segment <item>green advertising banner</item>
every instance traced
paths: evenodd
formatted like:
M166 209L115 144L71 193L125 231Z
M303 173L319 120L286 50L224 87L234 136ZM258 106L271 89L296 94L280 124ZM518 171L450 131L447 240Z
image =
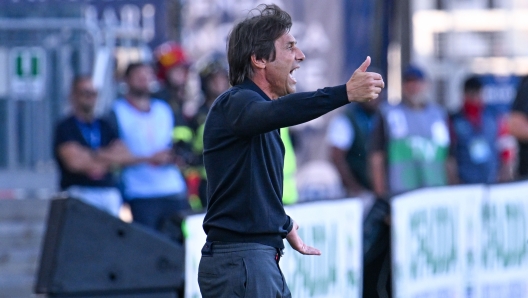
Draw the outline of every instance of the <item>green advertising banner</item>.
M467 186L424 189L411 192L394 198L392 205L392 240L394 297L401 298L459 298L464 297L468 287L474 282L471 273L473 271L475 254L473 245L477 240L478 207L484 191L483 186Z
M482 185L436 188L419 190L395 197L392 203L392 223L393 271L394 297L403 298L438 298L443 297L478 298L528 298L528 182L515 183L487 186Z
M335 201L321 201L308 204L295 205L286 207L287 213L300 225L299 234L304 242L321 250L321 256L304 256L295 251L286 243L285 256L281 261L281 268L290 289L293 297L303 298L316 297L324 298L347 297L361 297L362 267L362 204L360 200L346 199Z
M480 232L481 238L479 244L480 254L477 260L478 268L478 275L476 293L475 297L496 298L524 298L528 297L528 182L520 182L490 186L487 195L481 205L481 228Z

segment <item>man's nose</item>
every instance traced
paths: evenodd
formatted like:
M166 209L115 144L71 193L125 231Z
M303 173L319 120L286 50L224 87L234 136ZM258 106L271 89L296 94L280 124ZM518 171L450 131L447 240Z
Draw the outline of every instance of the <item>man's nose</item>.
M303 61L304 61L306 57L305 56L303 52L298 48L297 47L296 60Z

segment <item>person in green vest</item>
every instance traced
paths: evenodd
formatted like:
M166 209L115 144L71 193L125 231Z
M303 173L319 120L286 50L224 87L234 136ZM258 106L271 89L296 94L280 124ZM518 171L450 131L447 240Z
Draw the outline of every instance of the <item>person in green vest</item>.
M428 84L424 72L420 69L411 65L405 69L403 74L402 97L401 103L396 105L385 104L380 107L379 118L374 127L370 152L370 162L372 174L373 189L378 197L385 197L424 187L442 186L453 180L452 164L453 160L449 158L450 135L448 130L447 115L444 109L437 104L429 100L427 92Z

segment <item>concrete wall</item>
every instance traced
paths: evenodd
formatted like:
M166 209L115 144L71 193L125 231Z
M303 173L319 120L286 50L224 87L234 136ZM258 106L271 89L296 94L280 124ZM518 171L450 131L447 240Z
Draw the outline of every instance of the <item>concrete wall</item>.
M40 256L41 243L45 232L45 226L48 210L49 200L25 199L27 200L0 200L0 298L15 298L44 297L40 295L33 294L33 289Z

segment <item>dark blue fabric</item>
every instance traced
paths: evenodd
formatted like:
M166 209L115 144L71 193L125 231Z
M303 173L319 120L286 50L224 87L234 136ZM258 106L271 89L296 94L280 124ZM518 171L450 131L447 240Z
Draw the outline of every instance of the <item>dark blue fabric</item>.
M451 117L452 125L455 138L454 156L457 162L459 177L462 183L491 183L496 182L498 171L500 158L496 144L498 135L499 123L495 112L485 107L482 114L482 122L480 127L476 127L468 121L468 120L461 111ZM486 142L490 150L490 154L488 159L480 163L475 162L471 157L471 144L476 138L480 138Z
M180 212L189 211L191 208L187 200L185 195L172 195L174 196L160 197L161 198L133 199L128 201L131 211L133 219L133 222L141 224L155 230L160 231L165 220L169 220L172 216L176 216Z
M376 113L375 111L369 112L363 108L360 104L350 104L347 108L347 113L350 113L354 118L356 123L359 127L362 133L367 139L372 133L374 125Z
M511 107L512 111L520 113L527 117L528 117L528 75L520 82L515 99ZM519 160L518 165L518 175L521 177L528 177L528 142L517 139L519 150L518 156Z
M199 266L198 275L198 281L202 298L260 297L285 298L291 298L291 293L287 285L278 263L277 258L277 251L275 248L260 244L254 243L240 243L220 244L207 242L202 249L202 255Z
M354 132L354 136L353 141L346 155L346 159L349 168L359 184L366 189L371 189L371 184L367 156L367 143L372 130L373 124L374 112L369 113L360 104L352 104L347 107L345 114L348 119L352 129Z
M291 219L286 215L282 204L284 148L280 135L279 129L309 121L348 103L345 85L321 89L315 92L295 93L272 101L255 83L248 79L241 84L233 87L218 97L212 106L205 123L204 136L204 161L208 182L208 196L207 211L203 226L209 241L240 242L253 242L280 248L284 247L283 239L291 229L292 225Z
M53 147L54 156L59 166L60 172L60 186L63 190L74 185L81 186L114 187L117 185L112 173L107 173L102 179L96 180L92 179L84 174L74 173L68 170L58 156L58 147L63 144L69 142L75 142L88 149L93 150L92 146L86 139L78 126L78 122L74 116L71 116L64 119L57 124L55 128ZM108 146L114 140L118 139L118 132L102 119L97 120L99 128L99 146L102 147Z
M101 147L101 134L100 121L97 119L90 123L82 122L75 117L76 123L84 138L86 142L90 147L91 149L96 150Z

